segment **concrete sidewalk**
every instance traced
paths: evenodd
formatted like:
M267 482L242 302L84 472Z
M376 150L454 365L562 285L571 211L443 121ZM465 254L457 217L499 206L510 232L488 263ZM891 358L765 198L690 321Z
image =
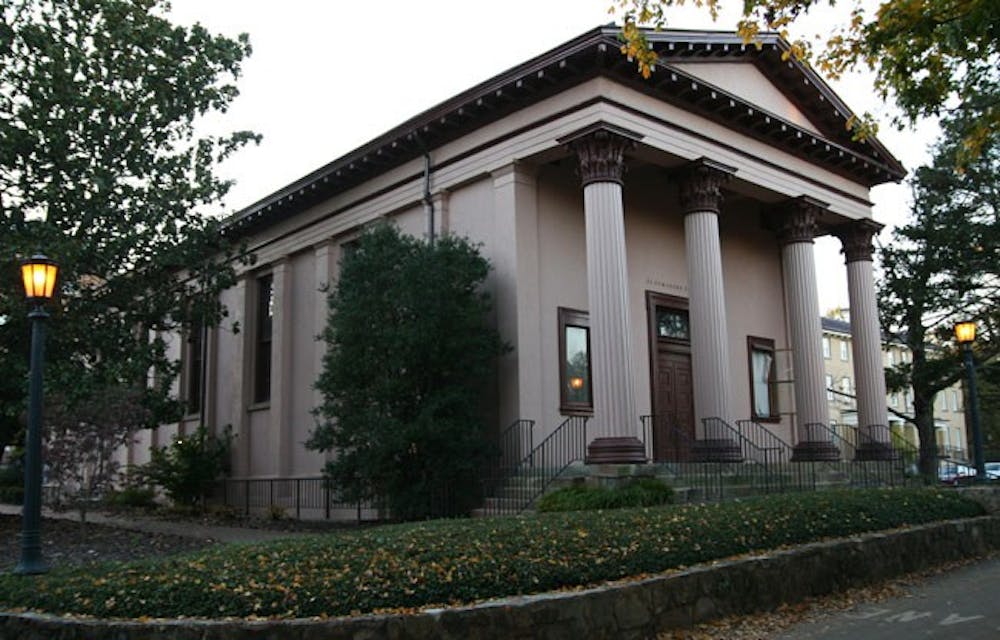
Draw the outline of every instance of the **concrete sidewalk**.
M303 532L276 531L265 529L205 525L188 521L176 521L139 517L122 517L109 515L99 512L87 512L87 522L136 531L160 534L168 534L227 543L248 543L309 536L317 533ZM46 518L80 521L79 512L75 510L55 511L43 508L42 516ZM0 504L0 514L20 516L22 511L20 506Z

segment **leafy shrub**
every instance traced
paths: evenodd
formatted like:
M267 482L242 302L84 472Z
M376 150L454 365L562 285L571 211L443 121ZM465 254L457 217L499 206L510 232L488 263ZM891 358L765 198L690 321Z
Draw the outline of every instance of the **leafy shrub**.
M24 496L24 487L8 485L9 486L0 486L0 503L16 505L20 505L23 504Z
M578 511L659 506L673 503L674 493L671 487L654 478L641 478L615 488L578 486L561 489L544 495L536 505L537 511L546 512Z
M170 499L179 506L193 507L204 504L204 500L218 479L228 472L228 466L231 437L228 427L221 436L211 435L203 425L191 434L177 439L169 446L151 448L151 461L135 470L137 477L146 483L161 487Z
M24 482L23 467L19 461L18 463L0 466L0 487L22 486Z
M982 507L955 492L921 489L824 492L764 497L739 502L606 511L597 516L587 512L542 514L532 517L434 521L380 527L252 545L234 545L165 560L58 570L34 578L0 574L0 610L24 609L108 617L216 617L239 616L308 617L462 602L592 584L793 544L938 520L982 515Z
M155 498L157 493L152 487L136 486L126 486L108 493L105 498L107 504L117 507L148 509L156 507Z
M386 503L394 518L411 520L468 513L480 499L478 477L493 445L485 433L482 408L495 368L496 357L505 351L501 339L487 320L492 305L483 288L490 266L472 243L449 234L431 242L406 235L386 223L367 230L342 261L339 280L328 301L330 315L322 337L328 347L316 385L324 400L316 410L317 426L306 446L317 451L337 451L324 470L345 501L372 500Z

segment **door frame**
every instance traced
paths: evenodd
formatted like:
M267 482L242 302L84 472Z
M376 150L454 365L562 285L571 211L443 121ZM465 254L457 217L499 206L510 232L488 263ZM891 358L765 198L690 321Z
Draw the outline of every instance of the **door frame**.
M691 349L690 340L682 340L658 337L656 314L657 307L689 311L689 299L681 297L647 290L645 294L647 317L647 338L649 353L649 363L650 409L653 416L657 415L657 409L656 405L659 385L658 357L661 352L680 354L691 356ZM656 444L655 421L650 436L653 440L650 445L655 458Z

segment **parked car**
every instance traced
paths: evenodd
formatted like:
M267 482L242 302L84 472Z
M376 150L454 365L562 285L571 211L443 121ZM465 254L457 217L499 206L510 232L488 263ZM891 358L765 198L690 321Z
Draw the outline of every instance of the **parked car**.
M964 484L973 481L976 475L976 471L973 467L949 461L943 461L939 464L938 471L939 479L942 483L950 485Z
M1000 480L1000 462L986 462L985 465L985 469L986 475L988 480Z

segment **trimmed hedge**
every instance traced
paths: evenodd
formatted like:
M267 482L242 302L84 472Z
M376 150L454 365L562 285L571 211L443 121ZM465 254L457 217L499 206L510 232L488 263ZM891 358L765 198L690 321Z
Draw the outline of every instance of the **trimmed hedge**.
M539 512L555 512L648 507L667 505L674 501L674 493L672 488L656 478L641 478L615 488L579 486L563 488L544 495L535 506Z
M62 570L35 577L0 575L0 607L104 617L295 617L328 616L463 602L584 585L665 570L754 551L918 523L981 515L983 507L955 493L921 489L824 492L764 497L726 503L612 511L542 514L532 517L442 521L390 526L254 545L234 545L160 561Z

